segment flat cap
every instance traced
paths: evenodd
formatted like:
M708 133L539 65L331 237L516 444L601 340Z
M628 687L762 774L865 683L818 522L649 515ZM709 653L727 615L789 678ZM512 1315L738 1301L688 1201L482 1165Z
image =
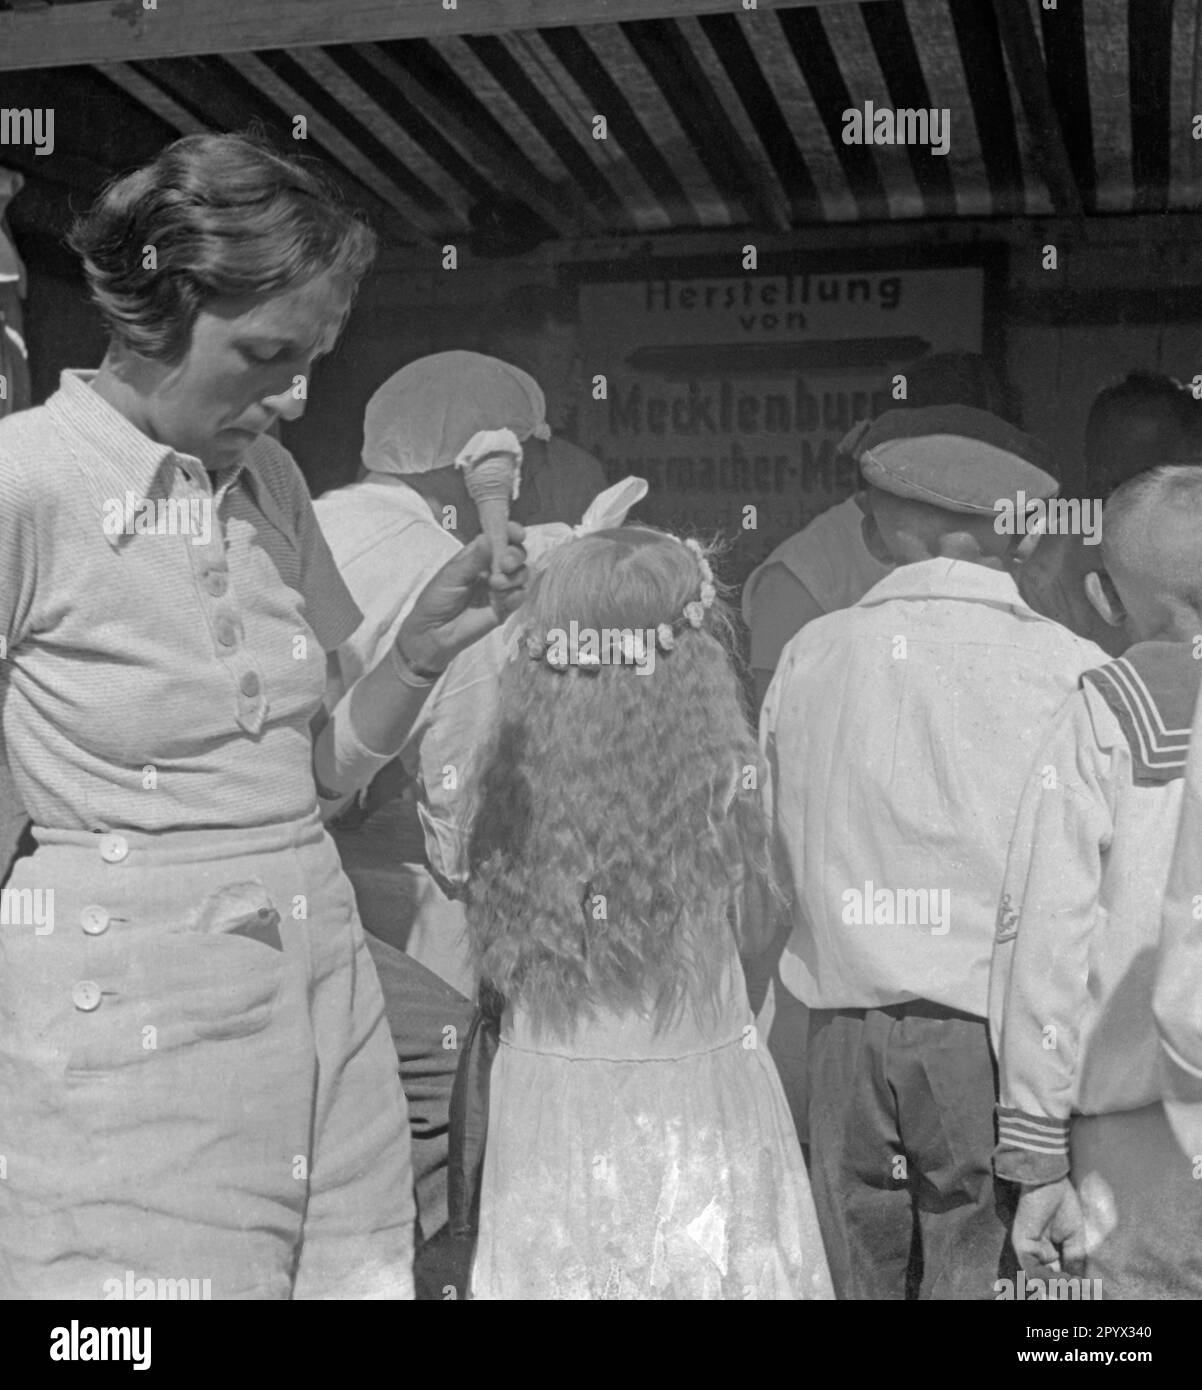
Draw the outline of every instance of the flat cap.
M1047 470L1049 453L1040 442L989 412L958 404L888 411L866 427L859 424L839 447L858 462L864 480L873 487L955 512L995 515L999 501L1024 493L1027 499L1047 499L1058 492L1058 480Z

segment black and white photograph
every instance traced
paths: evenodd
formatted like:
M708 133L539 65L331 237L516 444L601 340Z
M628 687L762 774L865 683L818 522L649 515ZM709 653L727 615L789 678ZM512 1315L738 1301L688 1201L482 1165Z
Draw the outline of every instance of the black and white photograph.
M21 1335L33 1368L100 1361L177 1375L236 1312L170 1312L190 1341L153 1344L166 1303L322 1302L317 1339L357 1301L1027 1303L972 1316L995 1363L1150 1364L1202 1275L1202 0L0 0L0 1300L45 1305ZM896 1356L921 1325L878 1307L879 1331L836 1311L807 1326Z

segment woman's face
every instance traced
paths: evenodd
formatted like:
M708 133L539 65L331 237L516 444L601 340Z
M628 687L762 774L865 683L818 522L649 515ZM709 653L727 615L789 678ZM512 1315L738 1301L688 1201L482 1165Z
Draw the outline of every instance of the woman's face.
M197 458L210 470L234 464L255 440L279 419L298 419L303 413L309 384L308 379L314 361L332 348L349 310L352 286L326 273L269 300L211 300L198 314L186 355L176 364L157 364L155 378L141 400L143 419L134 422L158 441Z

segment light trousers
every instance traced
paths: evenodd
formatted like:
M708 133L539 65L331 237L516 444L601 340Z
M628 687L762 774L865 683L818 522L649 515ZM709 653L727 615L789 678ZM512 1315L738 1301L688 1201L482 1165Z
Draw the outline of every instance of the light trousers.
M413 1193L407 1116L379 985L335 847L315 814L301 822L239 830L158 834L35 831L40 848L16 864L10 884L8 924L0 927L0 1148L6 1171L0 1186L0 1298L102 1298L125 1279L208 1280L212 1298L412 1298ZM51 900L51 930L34 915Z

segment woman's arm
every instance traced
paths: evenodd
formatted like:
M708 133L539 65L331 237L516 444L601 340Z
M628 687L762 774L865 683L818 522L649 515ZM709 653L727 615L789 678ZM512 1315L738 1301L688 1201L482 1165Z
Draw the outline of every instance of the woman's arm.
M491 552L487 536L480 535L456 555L425 586L386 655L339 700L325 725L315 725L314 771L320 795L327 800L345 797L368 782L373 774L397 754L412 729L435 682L452 658L486 634L521 603L526 583L525 556L521 548L522 528L510 523L510 547L502 558L503 578L490 578Z

